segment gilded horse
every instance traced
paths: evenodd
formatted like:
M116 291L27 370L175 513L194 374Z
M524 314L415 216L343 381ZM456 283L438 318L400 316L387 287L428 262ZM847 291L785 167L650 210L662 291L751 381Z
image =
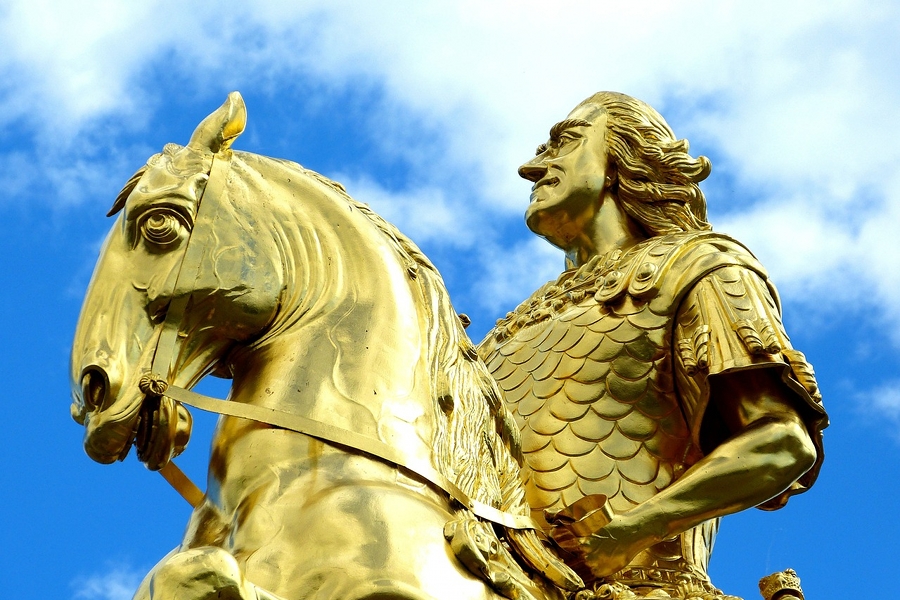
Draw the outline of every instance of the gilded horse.
M190 389L207 373L233 379L227 403L214 434L206 492L197 500L182 543L150 572L134 598L266 600L393 598L451 600L539 597L577 588L580 580L539 543L534 531L516 525L528 512L518 475L516 435L500 405L498 391L468 339L436 269L410 240L327 178L289 162L231 150L230 145L243 130L247 114L240 95L233 92L223 106L200 123L186 147L169 144L128 181L109 213L118 215L102 251L82 309L72 353L73 417L85 427L84 447L91 458L103 464L124 459L132 446L151 470L167 469L190 437L190 414L179 399L191 400ZM493 513L512 519L496 527L481 518ZM518 563L541 575L527 578Z

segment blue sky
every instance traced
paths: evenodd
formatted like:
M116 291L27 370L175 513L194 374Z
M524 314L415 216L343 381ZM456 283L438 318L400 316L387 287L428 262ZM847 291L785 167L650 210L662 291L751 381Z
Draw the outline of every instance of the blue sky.
M197 122L238 88L249 106L249 123L236 148L294 160L340 181L416 240L443 271L457 309L472 316L476 342L499 317L563 267L560 254L527 232L522 217L530 186L514 173L556 122L583 98L603 88L626 92L655 105L696 153L711 157L714 173L704 185L715 229L740 237L762 258L782 292L787 328L816 368L833 424L826 434L826 461L817 486L775 514L752 511L726 519L712 562L713 581L730 593L756 599L758 577L791 566L799 572L810 600L845 599L847 586L892 573L900 528L896 520L900 395L897 354L900 342L900 169L900 40L900 8L889 2L510 2L293 2L291 7L255 2L192 8L178 2L119 3L110 1L12 0L0 6L0 243L5 256L2 377L8 413L0 423L3 551L0 585L5 595L55 599L118 600L128 598L142 575L179 541L190 509L163 481L130 457L121 465L97 466L81 450L81 429L69 417L68 351L84 290L109 222L103 216L126 178L166 142L185 143ZM203 480L212 419L201 417L181 466ZM211 382L204 389L224 395L223 383Z

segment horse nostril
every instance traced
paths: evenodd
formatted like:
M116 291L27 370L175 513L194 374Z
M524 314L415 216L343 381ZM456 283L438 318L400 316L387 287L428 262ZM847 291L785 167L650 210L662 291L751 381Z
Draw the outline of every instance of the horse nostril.
M85 370L82 379L82 396L86 409L93 411L102 408L107 396L109 386L107 378L105 374L101 369L94 367L90 367Z

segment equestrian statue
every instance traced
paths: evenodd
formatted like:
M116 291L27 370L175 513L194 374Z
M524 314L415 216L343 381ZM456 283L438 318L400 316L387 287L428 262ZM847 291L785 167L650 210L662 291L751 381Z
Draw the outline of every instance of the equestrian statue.
M718 517L753 506L774 508L812 484L822 459L821 430L827 422L812 369L784 334L777 295L762 267L738 241L710 231L697 182L709 172L707 159L692 159L654 110L623 95L596 95L559 123L520 174L535 184L526 219L531 229L565 251L568 269L512 312L476 348L435 267L413 242L336 183L295 163L231 149L247 123L244 101L237 92L198 125L186 147L169 143L126 183L108 214L116 218L101 252L76 329L71 366L73 418L84 427L84 449L98 463L122 461L134 446L139 461L162 474L194 507L182 543L150 570L134 600L603 600L639 598L726 599L705 574ZM173 463L192 435L190 407L221 414L213 437L206 491L196 488ZM803 597L795 574L767 580L766 598ZM209 398L191 390L209 374L232 380L227 400Z

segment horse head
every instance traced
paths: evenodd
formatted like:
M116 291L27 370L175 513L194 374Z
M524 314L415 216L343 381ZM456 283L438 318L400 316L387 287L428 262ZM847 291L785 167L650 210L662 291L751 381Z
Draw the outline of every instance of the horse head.
M258 334L271 321L279 303L283 277L273 240L258 240L248 234L255 222L244 206L226 199L232 141L245 129L246 111L242 98L235 91L221 107L200 123L186 147L171 144L152 158L127 182L108 215L119 214L106 240L87 293L74 340L71 367L73 395L72 416L85 427L84 447L91 458L103 464L123 459L137 438L139 456L151 469L159 468L185 447L190 431L190 413L164 397L148 403L148 374L188 389L211 370L223 373L223 360L236 345ZM238 226L212 227L225 219Z

